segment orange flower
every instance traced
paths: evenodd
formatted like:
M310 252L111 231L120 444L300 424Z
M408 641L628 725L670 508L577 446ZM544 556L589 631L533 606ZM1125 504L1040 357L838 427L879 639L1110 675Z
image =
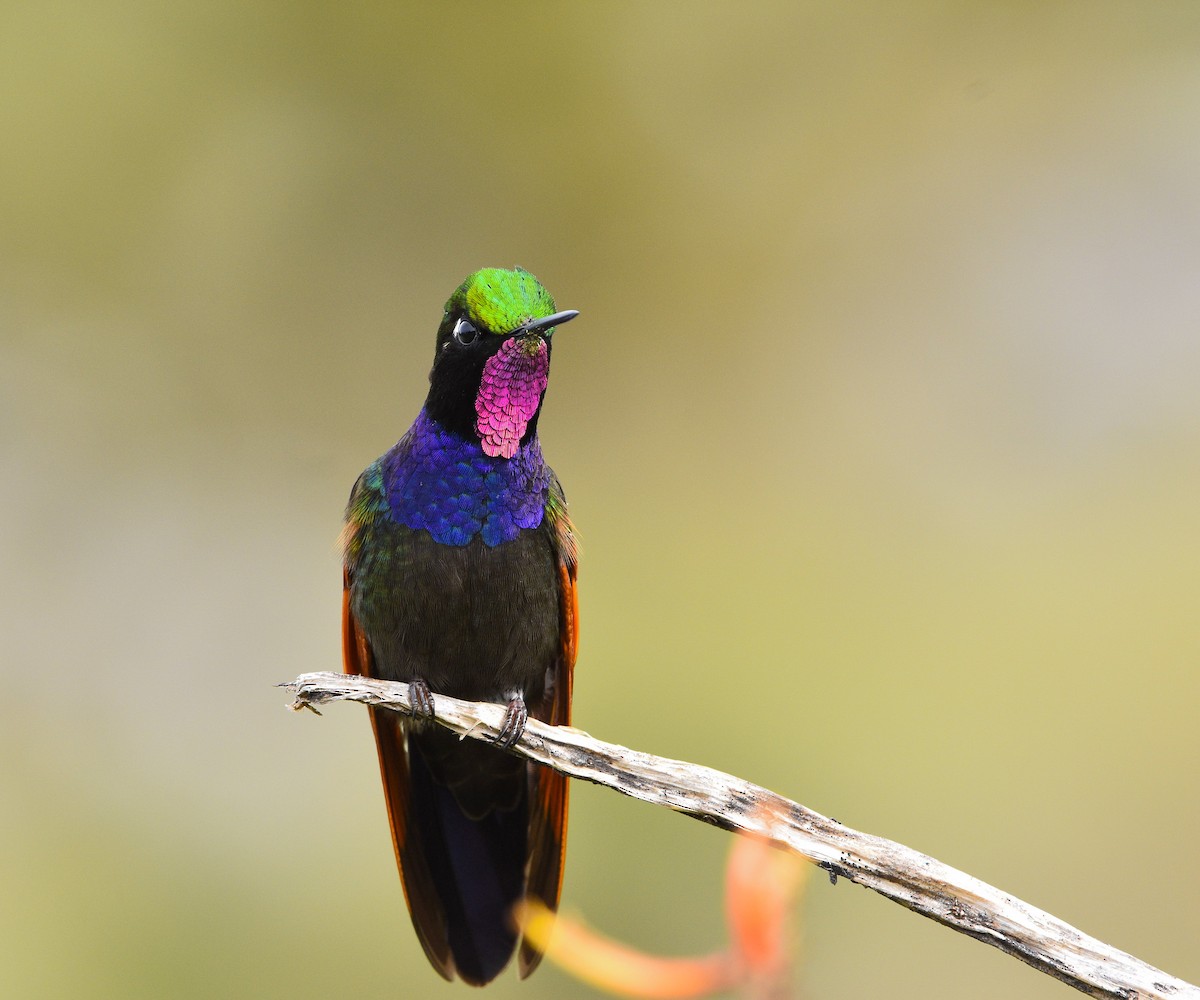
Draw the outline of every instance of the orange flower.
M788 916L800 895L808 868L800 859L775 849L759 838L735 836L726 872L725 907L731 942L728 948L695 959L652 956L602 935L570 915L555 916L535 901L525 904L516 915L526 937L552 961L574 977L610 994L654 1000L703 997L744 987L751 995L785 995L794 959L795 930Z

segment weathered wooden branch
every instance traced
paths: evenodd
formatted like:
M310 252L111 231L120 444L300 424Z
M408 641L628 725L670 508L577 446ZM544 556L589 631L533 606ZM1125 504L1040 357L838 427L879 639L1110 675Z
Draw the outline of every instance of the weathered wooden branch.
M662 805L729 830L755 834L824 868L833 881L840 877L872 889L910 909L997 948L1094 997L1200 999L1200 988L1163 972L982 881L898 843L852 829L762 788L708 767L656 756L595 739L578 729L548 726L531 719L514 752L573 777L606 786L643 801ZM332 673L306 673L284 686L295 694L294 710L337 700L355 701L411 714L406 685ZM459 734L485 740L495 739L505 713L502 705L467 702L435 694L436 721Z

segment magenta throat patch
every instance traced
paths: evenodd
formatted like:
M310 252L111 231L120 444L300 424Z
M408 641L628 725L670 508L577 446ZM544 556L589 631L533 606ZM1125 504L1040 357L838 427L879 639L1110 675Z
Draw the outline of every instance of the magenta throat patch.
M505 341L497 352L485 364L475 404L477 415L476 427L485 454L495 457L511 458L515 454L529 422L537 411L548 380L548 350L545 341L538 337L515 337Z

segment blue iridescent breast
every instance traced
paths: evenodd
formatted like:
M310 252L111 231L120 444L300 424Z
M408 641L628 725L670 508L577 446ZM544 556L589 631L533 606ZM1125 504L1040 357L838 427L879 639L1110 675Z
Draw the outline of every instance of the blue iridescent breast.
M379 461L383 487L391 517L410 528L427 530L438 543L464 547L478 534L489 547L515 539L521 530L539 527L543 519L552 475L535 436L530 439L510 459L485 455L478 441L467 440L444 429L422 411L404 438Z

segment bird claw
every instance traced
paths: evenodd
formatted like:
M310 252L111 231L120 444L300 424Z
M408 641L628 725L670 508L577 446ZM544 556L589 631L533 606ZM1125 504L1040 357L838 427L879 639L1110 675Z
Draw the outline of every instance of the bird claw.
M524 732L528 718L528 711L522 695L518 692L508 701L503 723L494 744L503 749L507 749L516 744Z
M435 713L432 694L428 685L424 680L418 678L409 682L408 689L408 695L411 706L412 716L415 721L422 722L433 721Z

